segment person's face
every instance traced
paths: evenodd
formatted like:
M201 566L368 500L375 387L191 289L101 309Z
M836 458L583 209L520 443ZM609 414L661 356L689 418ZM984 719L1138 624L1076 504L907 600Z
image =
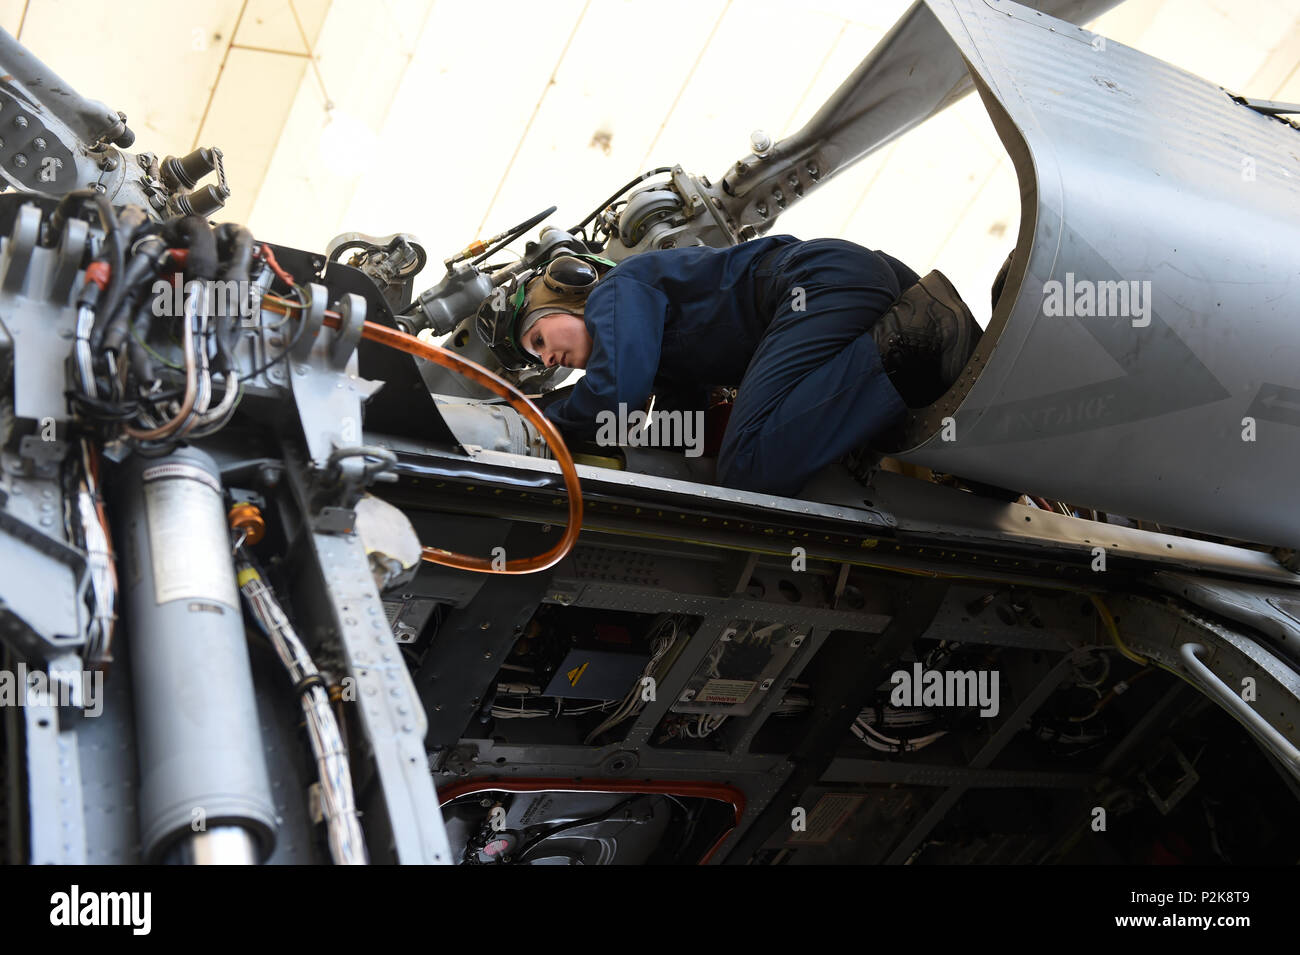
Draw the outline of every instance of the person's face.
M592 339L581 317L570 313L553 313L538 320L529 330L526 337L525 347L548 367L558 365L578 369L585 368L592 349Z

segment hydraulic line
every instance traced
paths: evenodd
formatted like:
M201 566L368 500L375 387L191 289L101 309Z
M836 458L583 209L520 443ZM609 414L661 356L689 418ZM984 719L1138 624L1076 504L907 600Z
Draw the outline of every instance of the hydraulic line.
M422 559L435 564L485 573L514 574L534 573L553 566L565 557L576 542L581 528L583 508L579 479L573 459L557 429L527 397L513 386L477 363L400 331L367 321L361 330L363 338L426 360L463 375L502 397L536 427L552 451L563 475L568 501L568 519L564 535L554 547L534 557L507 560L503 568L497 569L490 560L427 546L422 549ZM263 308L292 316L292 302L268 295L263 297ZM323 324L338 329L341 320L338 313L326 310ZM271 258L267 261L284 281L292 284L292 280ZM263 244L264 255L271 250Z
M193 324L196 314L207 309L206 286L202 283L195 283L186 296L184 307L183 343L186 377L185 393L180 409L174 418L156 428L143 430L127 425L124 430L133 439L150 441L169 436L184 424L194 407L199 393L198 369L196 360Z

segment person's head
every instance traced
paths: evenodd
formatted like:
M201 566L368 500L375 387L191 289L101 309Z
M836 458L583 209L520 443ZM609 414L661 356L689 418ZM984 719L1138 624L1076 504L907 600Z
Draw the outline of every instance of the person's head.
M525 318L520 344L547 367L557 365L579 369L585 368L592 349L592 340L582 316L558 309L540 309Z
M508 285L499 286L480 306L476 326L480 336L506 368L518 370L531 364L584 368L594 347L583 318L587 298L601 275L598 265L606 269L614 267L615 263L590 255L578 256L565 254L550 260L544 268L521 282L511 278Z

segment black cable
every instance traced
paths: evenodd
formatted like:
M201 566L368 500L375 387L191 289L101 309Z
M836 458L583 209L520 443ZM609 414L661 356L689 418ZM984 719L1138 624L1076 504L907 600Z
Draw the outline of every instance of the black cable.
M551 206L510 230L508 234L485 251L470 261L469 265L474 266L507 246L530 229L548 217L556 211L557 206Z
M575 234L582 229L620 196L638 184L644 182L653 176L671 172L673 167L660 167L645 173L630 181L614 193L576 226L569 230L570 234Z

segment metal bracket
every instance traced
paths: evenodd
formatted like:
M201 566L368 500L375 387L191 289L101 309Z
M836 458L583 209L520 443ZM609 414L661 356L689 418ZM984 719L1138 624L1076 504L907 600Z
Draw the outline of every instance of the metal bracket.
M329 361L331 366L338 370L344 369L360 341L366 317L366 303L362 297L354 293L345 293L339 303L340 325L329 346Z
M323 286L311 282L307 287L309 291L309 303L302 320L304 324L291 351L291 358L297 361L306 361L310 356L323 323L324 313L326 309L328 292Z
M66 223L58 251L58 257L48 297L58 305L67 305L89 238L89 225L81 219L69 218Z
M32 203L26 203L21 208L10 239L5 245L3 256L0 260L0 285L6 293L18 294L22 292L32 255L38 240L42 215L40 208Z

